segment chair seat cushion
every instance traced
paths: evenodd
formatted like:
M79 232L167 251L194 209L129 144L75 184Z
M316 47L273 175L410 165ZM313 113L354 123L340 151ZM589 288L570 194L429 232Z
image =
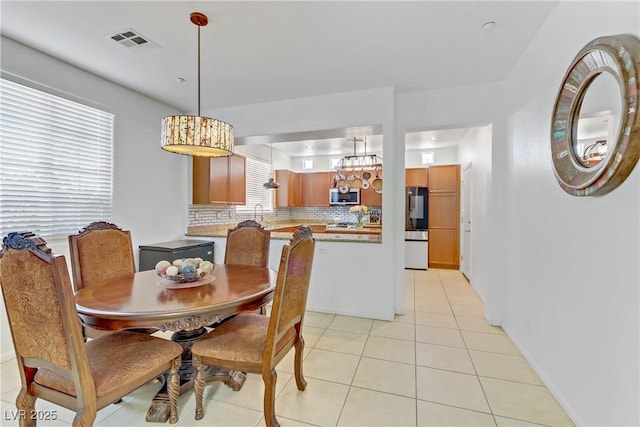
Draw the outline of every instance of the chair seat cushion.
M249 313L241 313L210 332L192 346L192 353L209 358L220 360L220 367L224 366L222 361L240 362L254 364L258 370L261 368L270 317L261 314ZM292 327L279 341L275 351L279 351L287 341L291 340L297 334Z
M86 347L90 370L95 384L97 398L115 389L124 383L132 383L136 377L144 378L159 367L168 363L180 355L184 349L178 344L171 341L139 333L123 331L111 334L88 341ZM71 395L76 396L75 386L72 380L45 368L38 370L33 381L43 386Z

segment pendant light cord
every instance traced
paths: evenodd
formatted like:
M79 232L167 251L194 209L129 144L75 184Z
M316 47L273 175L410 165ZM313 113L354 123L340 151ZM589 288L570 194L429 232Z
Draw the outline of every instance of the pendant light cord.
M270 172L271 178L274 178L273 169L273 152L272 143L270 143L270 164L271 174Z
M198 90L197 88L198 93L197 102L197 116L200 117L201 98L200 93L200 82L201 78L200 71L200 49L201 51L200 44L200 25L198 25L197 38L197 48L198 46L197 63L198 70L197 75L197 79L198 85L197 83Z

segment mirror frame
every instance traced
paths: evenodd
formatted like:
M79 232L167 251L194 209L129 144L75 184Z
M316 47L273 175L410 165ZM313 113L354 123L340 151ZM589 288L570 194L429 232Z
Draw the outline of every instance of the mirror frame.
M618 186L627 178L640 158L640 115L638 111L640 92L640 39L633 35L623 34L596 38L583 47L573 60L565 75L555 100L551 123L551 151L555 177L562 189L571 195L578 196L604 195ZM584 166L576 157L574 148L577 143L577 128L580 110L584 97L590 85L602 73L610 73L616 80L620 89L621 103L621 115L617 138L609 142L610 148L602 161L593 167Z

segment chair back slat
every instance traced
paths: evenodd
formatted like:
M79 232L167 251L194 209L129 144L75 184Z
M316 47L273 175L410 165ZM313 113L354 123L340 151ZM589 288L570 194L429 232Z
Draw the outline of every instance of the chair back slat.
M105 222L97 222L91 224L78 234L69 236L69 241L72 267L74 279L74 287L76 291L82 288L116 278L130 275L135 273L135 262L130 232L122 229L113 224Z
M226 264L237 264L267 267L269 259L270 230L266 230L258 223L252 220L248 220L240 223L232 229L228 229L224 262Z
M267 347L265 351L273 356L276 351L276 347L280 339L293 327L301 328L306 306L314 254L315 244L310 228L301 226L300 232L296 232L290 244L283 247L270 319L269 328L267 335Z

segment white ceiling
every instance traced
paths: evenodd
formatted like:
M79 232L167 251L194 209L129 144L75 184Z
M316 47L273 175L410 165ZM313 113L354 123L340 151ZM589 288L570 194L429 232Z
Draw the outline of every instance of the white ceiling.
M189 21L190 12L199 11L209 16L209 25L201 28L201 109L205 110L333 93L394 86L402 92L500 81L505 78L557 2L526 1L284 1L235 1L1 1L0 30L3 35L133 90L165 103L182 112L194 112L197 108L197 27ZM152 42L149 48L128 49L107 36L131 29ZM497 23L491 31L482 30L482 24L489 21Z
M342 137L325 138L316 132L309 132L308 136L318 136L312 139L295 139L282 142L276 137L271 140L274 150L282 152L292 157L326 156L360 154L376 154L381 156L383 152L382 146L383 140L382 135L374 131L370 132L361 127L354 145L353 137ZM467 132L469 128L458 128L453 129L413 132L405 134L405 150L421 150L438 149L456 146Z

